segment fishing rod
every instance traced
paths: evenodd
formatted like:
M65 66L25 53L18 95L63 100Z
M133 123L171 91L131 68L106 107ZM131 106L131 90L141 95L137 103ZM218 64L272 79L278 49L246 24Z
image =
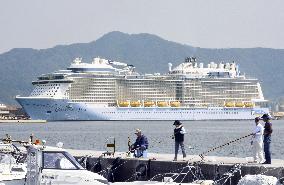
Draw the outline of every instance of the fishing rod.
M204 160L204 156L209 153L216 150L228 145L229 145L235 142L239 141L252 135L254 135L254 133L253 133L246 135L236 139L230 141L224 144L210 149L203 153L199 155L201 158L202 159L194 164L198 164ZM129 161L125 161L119 164L117 164L120 161L116 161L116 164L112 164L111 164L107 167L101 170L99 173L105 173L103 172L112 173L115 171L124 164ZM126 153L128 155L130 155L131 149L131 141L129 136L128 139L128 143L127 141L128 149L130 151L119 154L122 155ZM180 173L186 168L191 167L189 164L189 163L191 160L190 158L187 165L185 166L187 167L183 167L179 169L173 170L175 171L177 171L181 170ZM109 169L112 165L114 168L109 171ZM130 177L130 179L133 178L134 174ZM149 180L156 178L156 176L155 176ZM157 143L161 143L164 141L160 141ZM163 175L159 174L162 176L165 176ZM154 147L152 146L153 147L148 147L150 148ZM176 175L179 176L179 175L180 174ZM187 173L189 173L188 171ZM110 172L107 172L108 171Z
M229 145L235 142L239 141L243 139L251 136L255 134L253 133L251 133L249 134L236 139L230 141L226 143L210 149L205 152L204 152L201 154L199 154L199 158L200 156L202 160L204 159L205 155L211 152L221 148L225 146Z
M229 145L233 143L241 140L250 136L255 135L255 133L251 133L249 134L236 139L230 141L224 144L210 149L205 152L202 153L198 156L201 157L201 160L194 162L197 164L201 163L204 159L206 153L207 154L213 151L223 147ZM179 171L180 169L180 172L178 176L182 173L183 170L189 166L190 166L190 161L194 159L194 157L190 158L192 159L187 160L187 165L184 167L182 167L174 171ZM153 179L156 177L154 176L152 179ZM162 174L161 176L163 176Z

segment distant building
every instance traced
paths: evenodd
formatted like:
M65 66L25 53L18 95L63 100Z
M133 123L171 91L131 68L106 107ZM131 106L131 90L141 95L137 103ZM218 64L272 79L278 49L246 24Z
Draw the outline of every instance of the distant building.
M23 109L15 106L7 105L0 103L0 119L27 119L29 118L25 112L24 113Z
M9 117L10 112L9 111L7 108L8 107L4 104L1 104L0 102L0 119L2 119L6 117Z
M279 105L279 110L280 112L284 112L284 102L281 102L283 103Z

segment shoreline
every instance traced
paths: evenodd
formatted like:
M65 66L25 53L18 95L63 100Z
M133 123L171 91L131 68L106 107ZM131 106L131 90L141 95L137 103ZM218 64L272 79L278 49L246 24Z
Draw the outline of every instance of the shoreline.
M0 123L47 123L47 120L0 120Z

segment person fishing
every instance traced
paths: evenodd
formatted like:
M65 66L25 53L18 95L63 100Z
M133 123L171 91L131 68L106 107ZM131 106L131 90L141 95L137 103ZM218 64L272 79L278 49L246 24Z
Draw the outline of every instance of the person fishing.
M182 152L183 156L183 160L185 160L186 156L186 152L184 146L184 134L186 133L185 129L182 124L179 120L175 120L173 125L175 126L174 130L174 134L173 137L175 140L175 153L174 160L172 161L177 161L177 157L179 148L180 145Z
M132 144L130 148L131 152L135 153L134 154L134 157L138 158L143 157L143 158L147 158L147 150L149 145L147 137L143 134L142 133L141 129L137 129L136 128L135 133L137 137L135 143Z
M271 164L271 154L270 149L271 139L271 135L273 131L272 127L272 123L270 122L271 118L269 115L270 114L263 114L263 116L261 117L265 123L264 130L264 141L263 139L264 145L265 161L263 164Z
M264 162L263 149L263 139L264 127L261 125L260 120L260 119L261 118L257 117L255 119L255 125L256 125L253 131L252 135L252 139L251 143L253 147L253 152L254 162L257 163L262 163Z

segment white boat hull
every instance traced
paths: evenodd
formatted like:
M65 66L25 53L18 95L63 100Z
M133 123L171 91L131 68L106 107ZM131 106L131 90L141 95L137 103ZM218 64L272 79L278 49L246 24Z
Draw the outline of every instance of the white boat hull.
M11 180L7 181L9 180L1 181L0 180L0 185L24 185L25 183L25 179L22 179L18 180Z
M38 120L38 119L51 121L76 120L243 120L254 119L255 117L269 112L268 108L239 108L219 107L197 108L175 107L113 107L101 106L99 107L93 104L83 103L73 103L66 99L37 98L23 97L16 97L17 100L22 106L31 118Z

